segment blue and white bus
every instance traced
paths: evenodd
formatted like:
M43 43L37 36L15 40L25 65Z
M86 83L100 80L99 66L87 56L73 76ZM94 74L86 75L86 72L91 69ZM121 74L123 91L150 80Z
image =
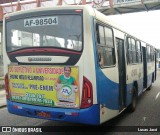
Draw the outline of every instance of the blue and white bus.
M137 97L146 90L151 88L152 84L155 80L156 73L155 60L155 48L147 43L121 30L109 21L108 21L106 16L89 6L61 6L63 7L41 8L32 10L16 12L4 16L4 39L3 48L5 77L5 81L7 97L7 103L8 111L13 114L29 117L45 119L97 125L101 124L109 120L118 115L127 108L131 111L135 111L136 105ZM65 74L71 75L73 77L66 77Z

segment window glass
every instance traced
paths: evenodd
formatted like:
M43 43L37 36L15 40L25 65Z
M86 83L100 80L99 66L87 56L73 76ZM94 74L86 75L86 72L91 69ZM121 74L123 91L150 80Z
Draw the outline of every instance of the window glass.
M132 48L131 39L129 38L127 38L128 45L128 49L131 50L132 50Z
M136 51L135 40L133 39L131 39L132 49L132 63L136 63L137 62L136 57Z
M141 50L140 41L136 41L136 47L139 52Z
M113 34L111 29L105 26L99 24L98 23L96 27L97 43L98 43L97 46L98 52L97 50L98 54L98 58L99 64L101 67L101 68L108 67L114 65L115 65L115 50L113 42Z
M104 28L101 26L99 26L99 35L100 43L101 45L105 45L105 41L104 32Z
M128 63L132 63L133 59L132 52L132 47L131 38L128 37L127 40L127 55Z
M151 61L154 61L154 49L155 48L151 47Z
M147 45L147 61L150 62L151 61L150 54L150 47L151 46Z
M105 28L105 33L106 45L109 47L113 47L113 39L112 30L107 28Z
M137 50L135 48L135 40L133 39L131 39L132 48L132 52L133 51Z
M142 58L141 45L140 41L136 41L136 45L137 57L137 62L141 63L142 62Z
M127 56L128 62L129 64L142 62L142 51L141 53L142 49L141 51L141 45L140 41L135 41L135 39L131 37L128 37L127 40Z
M6 30L7 44L7 51L13 51L18 49L22 49L28 47L49 47L53 47L64 48L77 51L81 51L82 49L82 17L79 15L52 15L50 16L40 16L27 18L23 18L12 21L8 21L6 24L7 28Z

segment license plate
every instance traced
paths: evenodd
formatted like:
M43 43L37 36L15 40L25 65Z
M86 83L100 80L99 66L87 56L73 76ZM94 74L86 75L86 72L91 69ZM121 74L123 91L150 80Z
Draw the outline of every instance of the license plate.
M47 17L33 18L29 18L24 20L24 27L32 27L39 26L54 25L58 25L58 17L56 16L49 16Z
M51 118L51 113L49 112L37 111L36 110L36 115L40 117L47 118Z

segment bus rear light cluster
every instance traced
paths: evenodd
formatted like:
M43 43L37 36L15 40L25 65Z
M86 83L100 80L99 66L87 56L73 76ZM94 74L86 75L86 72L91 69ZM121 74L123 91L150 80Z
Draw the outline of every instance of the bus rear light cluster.
M92 106L93 102L93 90L91 82L85 77L83 77L83 84L82 97L81 104L81 108L87 108L91 106Z
M6 96L7 99L10 100L10 94L9 85L9 81L8 74L6 74L5 77L5 84Z

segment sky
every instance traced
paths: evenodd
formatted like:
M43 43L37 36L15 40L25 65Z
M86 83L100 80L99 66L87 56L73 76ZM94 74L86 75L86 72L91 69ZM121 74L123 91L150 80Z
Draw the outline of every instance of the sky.
M107 16L109 19L122 28L122 30L124 30L140 39L141 39L146 42L154 46L159 49L160 49L160 18L159 20L160 14L160 10L156 10L154 11L142 12L134 13L130 13L126 14L118 15Z

